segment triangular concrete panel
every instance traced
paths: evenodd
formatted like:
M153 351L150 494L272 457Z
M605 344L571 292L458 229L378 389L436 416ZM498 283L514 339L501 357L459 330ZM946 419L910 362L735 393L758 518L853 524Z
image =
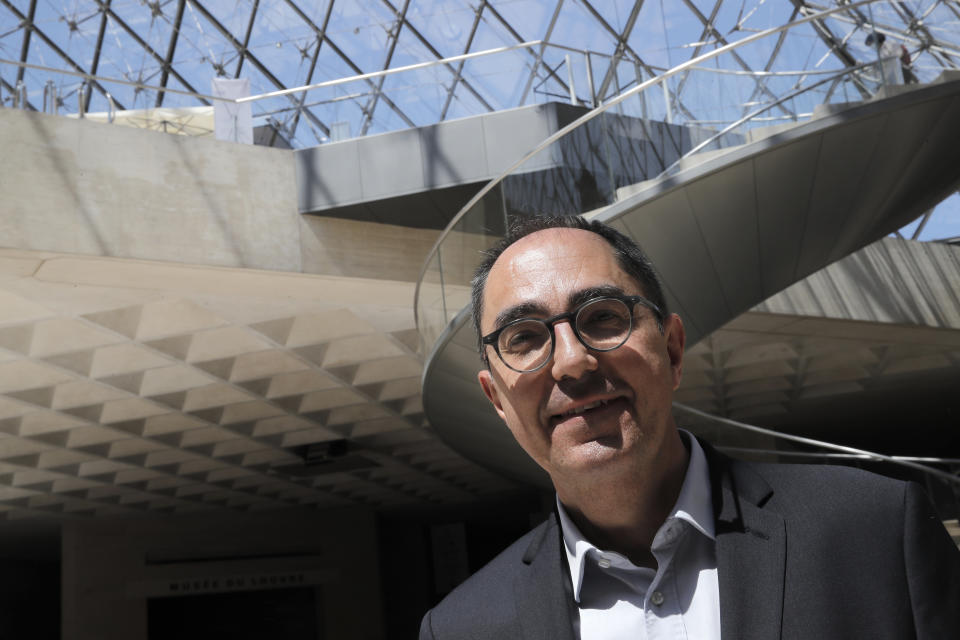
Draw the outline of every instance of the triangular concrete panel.
M168 464L156 465L149 468L156 472L171 475L176 474L176 472L179 467L179 463L166 463ZM159 493L164 490L161 488L155 488L150 491L154 493ZM178 435L176 434L163 434L166 435Z
M375 400L378 400L386 384L384 381L379 383L375 383L357 386L356 389Z
M297 414L304 398L304 393L295 395L272 399L272 401L288 412Z
M328 347L328 343L324 343L296 348L294 351L316 365L321 366L325 357Z
M196 367L223 380L229 380L236 361L236 357L229 357L220 359L191 363Z
M99 443L90 445L75 447L74 450L104 458L109 458L109 454L111 446L111 443Z
M145 371L138 371L136 372L128 373L100 378L99 382L105 383L131 393L135 395L139 395L142 385Z
M129 338L135 338L141 320L143 307L139 305L89 314L82 316L84 318L99 325L121 334Z
M175 448L178 448L184 432L171 432L169 433L156 434L150 437L154 440ZM165 465L151 467L158 470L164 467ZM173 465L175 470L177 465Z
M342 380L346 383L352 385L353 380L356 378L356 375L359 370L360 366L359 364L345 366L328 368L326 372Z
M125 456L112 457L111 459L117 462L120 462L131 465L141 467L145 466L146 459L149 454L145 453L138 453ZM132 486L130 483L125 486Z
M215 424L219 424L223 416L225 408L223 407L215 407L189 412L187 412L188 414L198 418Z
M391 332L390 335L396 340L410 351L415 354L420 350L420 335L416 328Z
M59 473L70 476L79 476L80 463L71 464L53 467L49 467L47 471ZM87 489L78 489L76 490L64 491L59 493L82 495Z
M0 432L18 436L20 435L20 427L22 423L22 417L20 416L10 418L0 419Z
M280 345L285 346L296 318L289 318L273 320L250 325L251 328L269 338Z
M4 464L9 464L33 468L37 468L39 463L39 454L31 454L27 455L16 456L3 458L0 454L0 460L2 460Z
M90 375L96 349L88 349L44 358L44 361L89 377Z
M257 421L245 421L243 422L233 423L225 426L225 428L233 432L247 436L251 436L256 426Z
M44 493L51 493L53 489L54 481L49 480L32 483L26 483L18 485L21 488L28 489Z
M33 324L28 324L0 329L0 347L25 355L29 355L33 338Z
M6 396L46 408L52 408L52 401L56 387L52 386L48 386L20 391L14 391L6 393Z
M104 405L101 402L100 404L88 405L79 407L65 408L60 411L63 413L95 423L99 423L103 412Z
M146 426L146 419L136 419L132 420L129 420L111 423L109 427L137 436L143 436Z
M193 339L193 334L185 334L151 341L144 343L145 345L177 359L185 361L189 352Z
M187 391L176 392L149 397L150 400L181 411L186 401Z
M69 437L69 430L65 430L63 431L40 433L32 435L31 438L56 447L66 447Z
M259 378L261 379L250 380L236 383L241 387L260 397L266 397L268 391L273 378Z

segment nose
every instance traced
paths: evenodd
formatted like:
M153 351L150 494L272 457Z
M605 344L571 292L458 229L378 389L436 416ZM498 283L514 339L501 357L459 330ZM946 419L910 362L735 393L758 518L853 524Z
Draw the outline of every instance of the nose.
M598 363L595 356L577 337L570 322L559 322L554 325L554 351L551 372L555 380L570 379L579 379L589 372L596 370Z

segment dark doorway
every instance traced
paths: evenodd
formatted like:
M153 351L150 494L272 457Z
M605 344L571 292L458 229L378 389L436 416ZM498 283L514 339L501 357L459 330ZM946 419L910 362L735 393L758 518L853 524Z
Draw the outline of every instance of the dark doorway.
M155 640L249 640L268 638L279 640L323 640L320 588L311 587L293 588L158 598L148 600L148 640Z

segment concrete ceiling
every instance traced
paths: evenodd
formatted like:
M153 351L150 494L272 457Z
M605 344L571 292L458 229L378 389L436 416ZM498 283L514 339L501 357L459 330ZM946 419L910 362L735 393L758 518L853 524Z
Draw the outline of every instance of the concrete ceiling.
M463 502L513 486L452 452L426 430L420 397L421 364L410 306L412 284L406 283L8 250L0 250L0 518L11 519L50 515L113 515L149 512L184 512L222 508L249 510L298 505L330 506L360 504L383 508ZM339 441L343 455L325 466L303 467L304 447Z

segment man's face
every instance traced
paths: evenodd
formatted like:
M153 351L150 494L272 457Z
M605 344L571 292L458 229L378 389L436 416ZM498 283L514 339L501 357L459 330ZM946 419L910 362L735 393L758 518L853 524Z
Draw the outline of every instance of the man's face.
M587 479L585 473L616 473L626 465L656 466L658 449L675 428L670 410L673 393L680 383L684 330L676 314L664 319L664 335L658 330L654 313L638 305L635 310L633 332L620 348L607 352L590 351L577 339L569 322L561 321L554 326L555 346L552 361L535 372L519 373L506 367L491 347L486 347L491 368L477 374L484 391L523 449L550 474L557 488ZM523 316L544 318L572 310L595 290L615 288L625 295L643 295L638 283L619 267L608 243L595 233L576 229L549 229L529 235L510 246L493 265L486 282L480 327L484 335L498 328L504 317L521 308Z

